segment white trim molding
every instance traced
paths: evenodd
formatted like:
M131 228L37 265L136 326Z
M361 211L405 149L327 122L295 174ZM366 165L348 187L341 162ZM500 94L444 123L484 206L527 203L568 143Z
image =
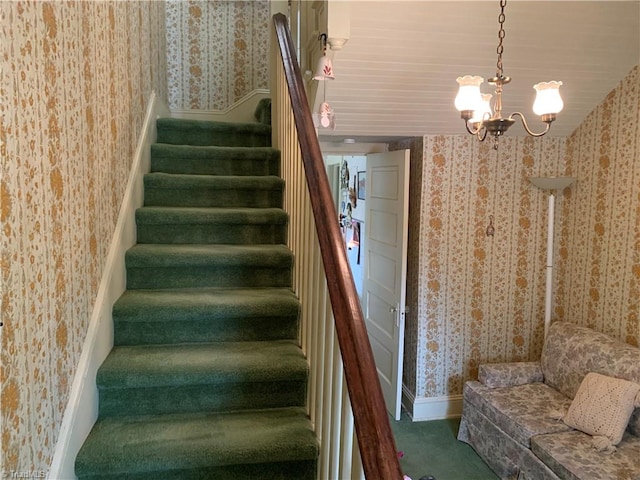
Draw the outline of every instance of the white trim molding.
M222 110L205 110L183 109L171 109L171 117L176 118L195 120L203 120L229 122L234 122L255 123L256 121L254 114L257 106L260 100L271 97L269 89L256 89L251 92L226 109Z
M403 406L413 421L425 421L460 417L462 414L463 395L454 395L439 397L424 397L416 398L403 384L403 391L402 402Z
M143 175L150 171L150 146L156 139L156 118L169 117L170 113L165 104L157 98L155 91L151 93L122 204L108 253L78 366L73 379L69 400L65 410L48 478L54 480L72 480L76 478L74 468L75 458L98 416L98 393L96 385L96 372L110 351L113 345L113 333L112 308L113 304L126 288L126 275L124 257L126 250L136 243L135 211L143 202Z

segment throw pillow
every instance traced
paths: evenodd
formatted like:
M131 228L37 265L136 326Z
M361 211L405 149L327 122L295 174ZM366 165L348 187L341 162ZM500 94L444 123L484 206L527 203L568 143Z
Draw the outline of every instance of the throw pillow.
M606 437L611 445L617 445L621 440L635 406L640 402L640 385L626 380L602 375L591 371L585 376L567 413L563 420L569 426L593 436Z

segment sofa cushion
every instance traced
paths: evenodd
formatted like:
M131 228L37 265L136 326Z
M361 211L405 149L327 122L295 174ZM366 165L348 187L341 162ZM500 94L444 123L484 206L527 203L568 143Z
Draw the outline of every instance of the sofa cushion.
M537 382L543 382L544 379L541 367L539 362L514 362L510 363L504 363L482 364L479 366L478 379L481 383L488 387L494 388L499 387L506 387L520 385Z
M560 478L566 480L576 480L593 479L640 480L640 438L625 433L616 451L610 454L599 452L592 448L592 437L576 430L536 436L531 439L532 451Z
M636 397L640 391L640 385L626 380L604 376L590 371L585 377L564 419L565 423L569 426L594 436L605 436L614 446L619 443L627 426L635 405Z
M573 399L584 377L590 372L595 372L603 375L625 379L640 384L640 349L625 343L618 341L607 335L569 322L556 322L551 325L542 353L541 363L545 383ZM629 425L629 431L635 435L640 436L640 414L636 408Z
M535 383L504 388L489 388L477 382L471 381L465 383L464 390L465 401L477 408L484 416L520 444L528 448L530 447L530 438L535 435L571 430L563 422L553 418L555 412L559 410L566 411L572 401L543 383Z

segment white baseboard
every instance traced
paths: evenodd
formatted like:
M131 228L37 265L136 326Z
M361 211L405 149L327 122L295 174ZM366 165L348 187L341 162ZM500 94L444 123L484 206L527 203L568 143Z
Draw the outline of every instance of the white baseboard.
M254 114L257 106L260 100L271 97L269 89L256 89L246 95L231 106L224 110L204 110L182 109L171 109L171 117L176 118L195 120L207 120L229 122L234 122L255 123L256 121Z
M124 254L136 241L135 211L143 202L143 175L150 171L150 146L156 139L155 119L171 115L165 104L152 91L148 106L114 233L112 238L78 366L72 383L69 401L65 410L48 478L52 480L75 480L74 464L76 456L97 418L98 412L98 393L95 380L97 370L111 350L113 343L112 305L126 288L126 276L124 260Z
M411 392L403 385L402 405L409 414L413 421L425 421L460 417L462 413L462 409L463 395L455 395L439 397L429 397L415 398Z

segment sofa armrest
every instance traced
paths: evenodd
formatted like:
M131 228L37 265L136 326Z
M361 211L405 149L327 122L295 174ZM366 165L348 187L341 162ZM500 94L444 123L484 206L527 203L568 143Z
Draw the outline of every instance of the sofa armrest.
M542 382L544 379L540 362L515 362L508 363L483 364L479 366L479 371L478 378L481 383L490 388L507 387L521 385L538 382Z

